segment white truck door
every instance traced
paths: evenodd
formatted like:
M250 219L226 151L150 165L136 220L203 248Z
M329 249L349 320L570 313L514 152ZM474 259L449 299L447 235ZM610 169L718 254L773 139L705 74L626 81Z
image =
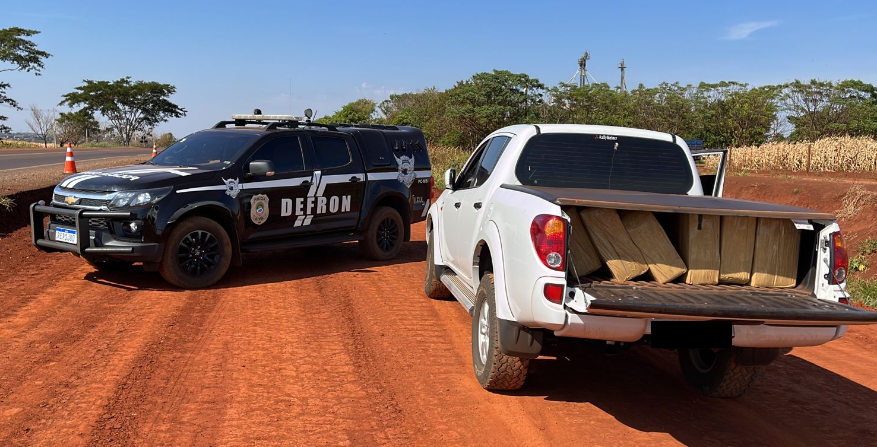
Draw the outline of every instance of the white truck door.
M511 137L501 135L491 138L477 156L472 159L458 182L459 190L455 191L454 206L459 205L457 221L457 228L461 230L455 235L455 242L452 242L452 248L455 252L453 261L454 269L471 284L475 286L473 279L473 259L475 251L475 247L479 240L481 227L486 209L486 201L489 188L485 184L497 163L503 150Z

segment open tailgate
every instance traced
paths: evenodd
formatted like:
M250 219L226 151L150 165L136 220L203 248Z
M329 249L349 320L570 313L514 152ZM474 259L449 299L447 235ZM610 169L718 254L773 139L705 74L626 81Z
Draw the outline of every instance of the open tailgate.
M830 301L825 301L793 289L772 289L741 286L704 286L677 284L659 284L640 282L617 283L600 282L588 284L582 288L587 300L587 313L597 315L700 320L710 320L717 319L787 325L848 325L877 323L877 313Z

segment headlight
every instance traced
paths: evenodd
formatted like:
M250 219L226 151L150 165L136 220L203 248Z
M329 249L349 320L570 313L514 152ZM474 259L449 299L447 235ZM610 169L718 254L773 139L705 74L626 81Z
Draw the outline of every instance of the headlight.
M159 189L134 191L125 191L117 193L109 204L109 208L113 209L137 207L142 206L149 205L157 202L169 194L172 188L163 188Z

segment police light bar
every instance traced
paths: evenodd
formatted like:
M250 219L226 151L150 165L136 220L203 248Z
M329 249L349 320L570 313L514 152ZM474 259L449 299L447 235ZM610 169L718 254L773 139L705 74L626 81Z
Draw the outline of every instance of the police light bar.
M265 121L302 121L302 117L291 115L273 115L251 114L233 114L232 117L233 120L242 120Z

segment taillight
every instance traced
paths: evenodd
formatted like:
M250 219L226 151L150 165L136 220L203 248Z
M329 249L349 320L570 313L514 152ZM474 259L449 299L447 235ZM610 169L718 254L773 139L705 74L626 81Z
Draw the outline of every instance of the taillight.
M430 179L430 202L433 202L435 199L435 187L434 189L435 180L433 176L431 176Z
M560 217L551 215L539 215L532 222L530 231L533 244L540 261L546 266L554 270L564 271L565 265L567 222Z
M564 286L556 284L545 284L543 292L545 298L549 301L557 304L561 303L563 296Z
M848 270L848 254L846 250L842 234L839 231L831 234L832 257L831 278L830 284L840 284L844 282L846 278Z

